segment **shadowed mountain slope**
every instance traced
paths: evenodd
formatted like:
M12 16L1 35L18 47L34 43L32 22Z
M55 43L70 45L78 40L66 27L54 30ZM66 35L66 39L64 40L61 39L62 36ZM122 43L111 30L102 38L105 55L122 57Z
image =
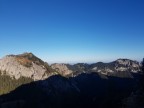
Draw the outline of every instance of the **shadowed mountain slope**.
M137 80L138 76L135 76L135 78L122 78L114 77L100 78L102 77L95 73L88 74L82 73L84 74L81 74L76 77L66 78L59 75L56 75L52 76L45 80L33 82L29 84L23 85L19 87L15 90L10 93L9 94L0 96L0 98L1 108L10 108L7 106L11 106L11 108L18 107L16 108L21 108L21 106L24 108L32 108L30 107L39 108L64 108L68 107L72 108L76 107L77 108L89 108L87 107L95 108L95 107L99 108L120 107L122 103L121 104L122 99L127 98L136 87Z

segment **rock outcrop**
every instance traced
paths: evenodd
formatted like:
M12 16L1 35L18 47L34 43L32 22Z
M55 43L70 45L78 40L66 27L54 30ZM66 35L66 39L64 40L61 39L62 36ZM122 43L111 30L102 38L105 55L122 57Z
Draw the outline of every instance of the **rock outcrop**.
M64 64L53 64L50 66L54 69L55 69L63 75L66 75L71 74L71 76L75 76L79 74L84 73L97 72L95 73L111 76L130 77L131 75L129 74L133 73L137 73L141 71L141 66L139 62L127 59L118 59L118 60L108 63L99 62L97 63L90 64L80 63L72 65Z
M110 63L103 63L101 62L90 65L90 67L89 71L97 72L102 74L109 75L114 75L119 76L119 74L124 73L122 74L128 73L126 74L133 73L137 73L141 71L141 66L139 62L130 60L128 59L119 59Z
M45 79L49 76L55 73L52 72L52 70L48 65L48 64L44 62L35 56L31 53L23 53L25 54L17 55L10 55L3 57L5 58L0 59L0 66L1 74L5 74L8 75L13 78L18 79L21 77L26 77L31 78L35 80L41 80Z
M53 64L50 66L62 75L65 76L71 74L72 74L73 71L70 69L69 68L67 64L60 64L57 63Z

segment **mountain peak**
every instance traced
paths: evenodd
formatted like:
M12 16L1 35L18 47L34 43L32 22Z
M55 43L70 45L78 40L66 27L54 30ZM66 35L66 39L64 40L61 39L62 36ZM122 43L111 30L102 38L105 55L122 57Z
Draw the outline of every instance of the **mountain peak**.
M23 52L25 53L14 55L15 54L6 55L6 57L17 57L21 56L22 57L27 57L25 56L30 57L35 56L33 53L29 52Z
M26 56L30 57L35 56L32 52L25 52L25 53L17 55L15 56Z
M139 62L133 60L127 59L119 59L115 61L115 63L123 65L140 65Z
M19 79L21 77L27 77L31 78L35 80L41 80L46 78L50 75L53 74L54 70L51 69L49 65L34 55L35 54L29 53L22 53L24 54L14 55L9 55L1 59L0 60L0 69L3 73L1 74L5 74L11 76L12 78Z
M16 54L16 59L21 65L28 66L28 67L32 66L33 62L34 63L38 65L44 65L44 62L33 54L34 53L25 53L17 55Z

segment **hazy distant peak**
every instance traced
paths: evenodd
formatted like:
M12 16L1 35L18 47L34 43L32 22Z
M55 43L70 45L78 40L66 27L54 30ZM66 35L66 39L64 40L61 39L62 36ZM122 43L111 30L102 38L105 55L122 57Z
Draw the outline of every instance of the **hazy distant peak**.
M134 64L139 65L141 64L137 61L128 59L117 59L115 62L119 64L126 65L131 65Z
M64 64L66 65L62 64L52 65L50 66L54 69L57 69L59 72L63 74L64 73L68 72L67 74L71 73L73 77L74 76L77 75L81 73L88 73L95 72L101 74L112 76L123 77L131 77L132 72L133 73L137 73L141 71L141 66L139 62L128 59L116 59L118 60L108 63L99 62L91 64L79 63L72 65Z

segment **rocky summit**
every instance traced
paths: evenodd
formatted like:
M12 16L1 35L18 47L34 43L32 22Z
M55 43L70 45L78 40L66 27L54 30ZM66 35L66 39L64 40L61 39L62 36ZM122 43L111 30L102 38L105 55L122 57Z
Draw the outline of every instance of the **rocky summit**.
M53 64L50 66L54 69L55 69L61 73L65 75L70 75L75 76L82 73L88 73L95 72L99 74L111 76L126 77L130 77L132 73L139 73L141 70L141 66L139 62L127 59L119 59L117 60L109 63L105 63L101 62L91 64L81 63L76 64L72 65L68 64Z
M15 55L8 55L4 57L1 59L0 60L0 68L2 76L4 74L10 76L12 78L19 79L21 77L25 77L32 78L34 80L40 80L45 79L49 76L53 74L54 74L53 70L51 69L49 65L31 53L23 53L25 54Z

